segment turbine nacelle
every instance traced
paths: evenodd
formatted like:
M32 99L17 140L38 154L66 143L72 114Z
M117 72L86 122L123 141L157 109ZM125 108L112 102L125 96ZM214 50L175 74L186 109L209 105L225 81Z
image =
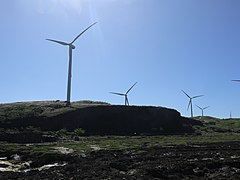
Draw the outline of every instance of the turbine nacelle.
M75 46L73 44L69 44L69 46L72 48L70 49L75 49Z
M138 82L135 83L129 88L125 94L121 93L111 92L109 93L121 96L124 96L125 98L125 105L129 105L129 101L127 96L128 94L131 90L137 83Z
M46 39L46 40L54 42L65 46L69 46L71 49L75 49L75 46L71 43L69 43L61 41L50 39Z

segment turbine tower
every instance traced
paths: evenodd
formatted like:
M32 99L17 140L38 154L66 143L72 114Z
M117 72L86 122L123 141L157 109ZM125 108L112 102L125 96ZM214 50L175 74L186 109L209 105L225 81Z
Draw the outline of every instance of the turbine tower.
M203 111L208 108L211 106L208 106L203 108L197 105L196 105L202 112L202 118L203 116Z
M121 93L111 92L109 93L118 95L123 96L125 97L125 105L128 106L129 104L128 97L127 96L128 94L131 90L137 83L136 81L126 92L125 94Z
M73 39L73 41L69 43L61 41L50 39L46 39L46 40L54 42L65 46L69 46L69 59L68 74L67 91L67 104L65 105L69 106L70 104L71 89L71 85L72 69L72 50L76 48L75 47L73 44L78 38L90 28L98 22L96 22L92 24L83 31L77 36Z
M191 108L191 117L193 117L193 111L192 104L192 100L199 97L202 97L204 95L201 95L190 97L187 93L182 90L182 91L189 99L188 107L187 110L188 110L190 106Z

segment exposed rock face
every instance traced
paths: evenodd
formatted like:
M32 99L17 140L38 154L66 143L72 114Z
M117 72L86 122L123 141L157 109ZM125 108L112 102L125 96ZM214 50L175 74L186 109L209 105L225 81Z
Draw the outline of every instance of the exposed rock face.
M26 127L28 126L39 127L43 130L57 130L65 128L68 130L73 130L77 128L81 128L85 130L87 135L116 135L153 134L175 134L190 133L194 131L189 123L188 125L188 119L181 117L180 113L175 110L161 107L137 106L122 106L114 105L108 106L101 105L103 106L98 106L82 108L73 110L56 116L50 117L38 116L40 117L23 118L11 120L8 124L4 124L2 125L9 128L14 127Z

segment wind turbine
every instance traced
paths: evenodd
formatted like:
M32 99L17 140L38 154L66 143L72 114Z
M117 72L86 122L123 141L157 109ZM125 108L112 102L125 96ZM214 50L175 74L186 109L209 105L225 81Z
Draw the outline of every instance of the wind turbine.
M69 46L69 59L68 74L67 91L67 104L65 105L69 106L70 104L70 99L71 89L71 85L72 69L72 50L76 48L75 47L73 44L78 38L90 28L98 22L96 22L92 24L83 31L77 36L73 39L73 41L69 43L61 41L50 39L46 39L46 40L54 42L65 46Z
M118 95L123 96L125 97L125 104L126 106L129 105L128 97L127 96L128 94L131 90L137 83L136 81L126 92L125 94L121 93L111 92L109 93Z
M231 81L240 82L240 80L233 80Z
M203 116L203 111L208 108L211 106L208 106L203 108L197 105L196 105L202 112L202 118Z
M187 93L182 90L182 91L189 99L189 101L187 111L191 105L191 117L193 117L193 111L192 104L192 100L199 97L202 97L204 95L201 95L190 97Z

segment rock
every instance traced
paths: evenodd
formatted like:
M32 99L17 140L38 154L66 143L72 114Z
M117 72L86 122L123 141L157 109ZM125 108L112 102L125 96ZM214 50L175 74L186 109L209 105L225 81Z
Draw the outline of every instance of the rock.
M78 136L74 136L73 139L75 141L80 141L80 138Z

